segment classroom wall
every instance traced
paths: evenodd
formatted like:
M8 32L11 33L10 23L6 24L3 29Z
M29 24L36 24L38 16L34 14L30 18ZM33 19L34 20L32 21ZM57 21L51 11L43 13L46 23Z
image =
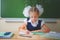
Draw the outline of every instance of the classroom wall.
M7 32L5 31L17 32L19 27L21 26L23 22L6 22L5 19L0 19L0 32L5 32L3 31ZM51 30L52 31L60 32L60 20L58 21L57 19L57 23L46 23L46 24Z
M16 22L5 22L5 19L2 19L1 17L0 22L0 32L6 32L10 31L13 32L17 32L18 28L21 24L22 23Z

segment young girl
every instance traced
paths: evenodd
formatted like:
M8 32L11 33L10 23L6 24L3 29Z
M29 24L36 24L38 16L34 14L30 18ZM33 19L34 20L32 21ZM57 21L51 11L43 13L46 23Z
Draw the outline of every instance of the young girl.
M43 20L39 20L39 15L40 17L43 12L43 7L42 9L41 5L36 5L36 7L33 7L29 6L25 8L23 12L26 17L29 17L23 21L25 22L19 27L19 32L23 34L25 33L28 34L31 32L45 32L45 33L50 31L50 30L45 24Z

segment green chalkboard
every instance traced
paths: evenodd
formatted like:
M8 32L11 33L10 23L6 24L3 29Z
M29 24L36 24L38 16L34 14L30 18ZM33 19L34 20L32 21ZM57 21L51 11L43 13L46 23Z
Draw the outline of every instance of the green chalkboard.
M1 0L0 1L0 19L1 17Z
M43 6L44 10L44 12L41 16L41 18L60 18L60 0L1 0L1 17L4 18L25 18L23 14L23 10L25 6L31 5L40 4Z

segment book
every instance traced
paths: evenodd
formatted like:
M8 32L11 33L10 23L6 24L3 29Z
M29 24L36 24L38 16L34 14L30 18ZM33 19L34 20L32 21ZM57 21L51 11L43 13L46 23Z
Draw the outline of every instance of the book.
M10 38L14 35L13 34L12 32L0 32L0 38Z

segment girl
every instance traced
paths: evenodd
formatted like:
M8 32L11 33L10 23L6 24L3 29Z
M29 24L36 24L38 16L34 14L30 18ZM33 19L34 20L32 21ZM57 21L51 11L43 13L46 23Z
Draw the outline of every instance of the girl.
M36 7L27 6L24 10L23 12L24 16L29 17L23 21L25 22L19 27L19 31L21 35L21 33L24 34L29 34L31 32L45 32L45 33L50 31L50 30L45 24L43 20L39 20L39 15L40 17L43 12L43 7L42 9L41 5L36 5Z

